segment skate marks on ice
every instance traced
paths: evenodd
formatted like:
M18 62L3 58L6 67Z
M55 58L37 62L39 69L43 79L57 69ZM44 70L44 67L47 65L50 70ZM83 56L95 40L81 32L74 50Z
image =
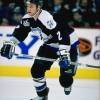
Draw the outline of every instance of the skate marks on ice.
M49 95L49 99L47 100L100 100L100 80L75 80L73 85L71 94L67 96L64 93L64 91L62 87L60 86L59 81L58 79L47 79L47 84L50 89ZM7 77L0 77L0 100L28 100L32 98L36 97L36 93L34 87L33 88L33 83L32 78L23 78Z

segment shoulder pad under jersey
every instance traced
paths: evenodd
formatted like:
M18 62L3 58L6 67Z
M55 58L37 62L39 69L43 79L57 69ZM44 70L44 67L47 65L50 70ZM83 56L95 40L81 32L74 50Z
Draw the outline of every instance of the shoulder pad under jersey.
M56 27L56 23L55 20L54 20L52 15L48 12L44 10L42 10L42 12L40 14L38 18L41 22L46 28L51 30L55 28Z

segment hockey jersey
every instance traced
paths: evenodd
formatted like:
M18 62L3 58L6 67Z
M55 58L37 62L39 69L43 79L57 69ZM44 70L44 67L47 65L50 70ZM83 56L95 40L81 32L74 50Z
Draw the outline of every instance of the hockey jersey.
M41 12L38 17L36 21L34 18L27 14L25 15L24 16L21 21L21 23L17 26L16 27L13 33L13 36L20 41L24 41L27 36L28 36L29 32L33 32L33 34L38 35L40 39L41 39L46 43L48 44L53 43L57 43L61 44L66 45L76 46L78 43L79 42L77 37L74 31L74 29L66 25L60 24L62 23L57 23L54 19L52 15L48 12L44 10L41 10Z

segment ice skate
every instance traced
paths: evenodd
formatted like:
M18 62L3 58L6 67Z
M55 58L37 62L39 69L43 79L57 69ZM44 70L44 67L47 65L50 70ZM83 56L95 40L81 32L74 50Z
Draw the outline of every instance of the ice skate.
M64 91L66 95L69 95L71 91L72 87L71 85L70 87L66 88L64 88Z
M33 99L29 99L32 100L48 100L48 96L46 96L40 97L38 96Z

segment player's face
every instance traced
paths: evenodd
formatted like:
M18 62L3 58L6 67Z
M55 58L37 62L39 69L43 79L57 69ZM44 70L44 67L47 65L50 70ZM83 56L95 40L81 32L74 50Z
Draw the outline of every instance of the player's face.
M37 12L39 9L39 5L38 8L35 4L31 3L29 4L27 4L27 12L30 16L34 16Z

